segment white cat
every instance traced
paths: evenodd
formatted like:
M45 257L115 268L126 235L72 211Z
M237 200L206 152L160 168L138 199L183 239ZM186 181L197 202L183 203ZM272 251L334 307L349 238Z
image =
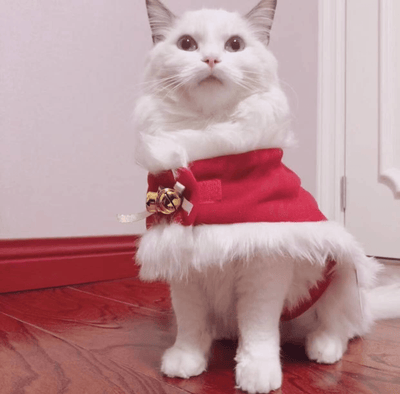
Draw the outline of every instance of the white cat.
M400 316L400 286L373 289L375 278L381 267L375 260L367 257L349 234L337 224L319 219L274 221L242 220L231 222L229 215L214 223L223 208L226 191L218 189L221 185L219 179L206 180L207 192L216 198L214 205L192 199L205 213L206 220L183 225L175 220L158 220L141 239L136 259L141 266L140 277L144 280L167 280L171 286L172 301L178 324L176 343L163 356L161 370L165 375L186 378L205 372L212 340L220 338L240 338L237 356L236 379L238 387L250 393L266 393L281 386L280 339L304 340L308 358L321 363L335 363L343 356L349 339L366 332L376 318ZM220 10L202 10L175 17L159 0L146 0L154 44L147 62L145 95L138 102L136 113L138 132L137 161L156 176L168 170L178 180L182 167L196 172L196 162L211 164L209 171L214 171L228 156L230 169L222 169L221 178L230 173L229 183L240 171L243 158L250 158L252 173L258 171L251 158L254 152L276 153L292 144L293 138L289 126L289 107L277 76L277 61L267 47L277 0L263 0L245 16ZM318 285L325 275L329 286L314 305L294 319L280 323L283 309L290 311L311 297L310 289ZM242 215L242 207L237 208L233 198L227 205L235 206L234 214ZM333 258L337 264L327 272L325 268ZM251 214L252 206L246 206L243 215ZM276 159L283 173L291 175ZM222 208L207 214L215 205ZM217 162L203 160L217 157Z

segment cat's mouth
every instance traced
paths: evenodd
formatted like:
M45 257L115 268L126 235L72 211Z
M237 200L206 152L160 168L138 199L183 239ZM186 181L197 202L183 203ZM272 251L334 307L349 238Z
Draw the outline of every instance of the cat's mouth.
M212 74L203 79L199 82L199 85L205 83L211 83L215 84L215 83L223 85L221 84L223 84L221 80L214 75Z

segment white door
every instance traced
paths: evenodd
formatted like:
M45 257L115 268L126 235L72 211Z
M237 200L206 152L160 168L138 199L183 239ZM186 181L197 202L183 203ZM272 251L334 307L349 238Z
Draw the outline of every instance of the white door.
M346 45L346 151L345 173L347 182L345 220L345 226L362 244L369 255L400 259L400 0L347 0Z

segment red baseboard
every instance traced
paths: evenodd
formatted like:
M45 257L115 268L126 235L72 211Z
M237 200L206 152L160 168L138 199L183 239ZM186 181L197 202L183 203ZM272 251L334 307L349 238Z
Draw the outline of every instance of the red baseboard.
M137 236L109 236L105 237L94 237L51 239L0 240L0 293L61 286L83 283L117 279L137 276L138 268L135 264L133 259L136 251L135 244L138 238Z

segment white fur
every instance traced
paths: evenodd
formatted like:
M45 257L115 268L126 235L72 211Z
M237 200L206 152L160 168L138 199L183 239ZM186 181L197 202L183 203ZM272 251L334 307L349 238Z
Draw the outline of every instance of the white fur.
M327 222L279 223L243 223L228 225L206 225L185 227L178 224L163 224L156 226L144 234L140 241L137 260L142 267L140 273L142 280L159 280L185 279L195 270L200 272L211 266L216 266L226 270L226 264L240 259L245 266L256 256L261 254L270 259L279 259L287 256L293 259L295 264L317 266L324 266L329 256L334 259L340 264L347 264L357 268L359 272L359 282L364 286L372 286L377 263L366 256L350 234L340 225L334 222ZM371 272L362 272L366 266Z
M400 287L399 282L390 285L380 286L370 290L367 294L367 302L375 319L387 319L400 318Z
M166 375L186 378L202 373L206 368L212 340L220 338L239 338L236 377L238 387L250 393L266 393L280 387L282 380L279 352L280 340L303 341L310 359L322 363L334 363L342 357L349 339L367 332L376 317L399 316L400 286L371 290L381 267L374 259L366 257L361 248L344 228L333 222L310 222L306 223L249 223L187 227L176 224L162 224L152 227L140 240L136 259L141 266L140 277L144 280L167 280L171 286L172 301L178 324L178 332L175 345L164 353L161 369ZM155 45L148 58L145 93L139 101L135 113L138 127L137 161L153 173L185 166L195 160L265 148L284 148L294 144L289 125L289 110L287 100L279 85L276 60L267 47L275 5L275 0L264 0L245 17L221 10L204 10L188 13L177 19L156 0L147 0ZM308 297L308 291L321 277L326 263L330 258L337 261L333 281L318 302L300 317L280 325L279 320L283 308L292 308ZM225 50L225 42L233 35L240 35L246 44L245 50L233 53ZM199 45L196 51L183 51L177 47L177 41L183 34L190 34ZM218 59L213 69L205 62L207 58ZM381 306L389 300L384 312Z
M188 13L176 22L174 28L164 41L157 44L153 49L148 59L146 75L146 93L139 99L135 112L138 134L136 156L138 163L153 172L187 166L190 161L229 154L241 153L256 149L278 147L287 147L293 145L293 138L288 121L289 111L288 102L279 84L276 59L251 30L248 22L237 14L219 10L203 10ZM176 42L182 34L190 34L202 44L197 52L184 52L176 47ZM234 34L242 36L246 43L245 51L231 53L224 50L224 42ZM223 84L210 82L201 83L211 72L210 67L201 60L211 55L221 60L211 73L221 80Z

